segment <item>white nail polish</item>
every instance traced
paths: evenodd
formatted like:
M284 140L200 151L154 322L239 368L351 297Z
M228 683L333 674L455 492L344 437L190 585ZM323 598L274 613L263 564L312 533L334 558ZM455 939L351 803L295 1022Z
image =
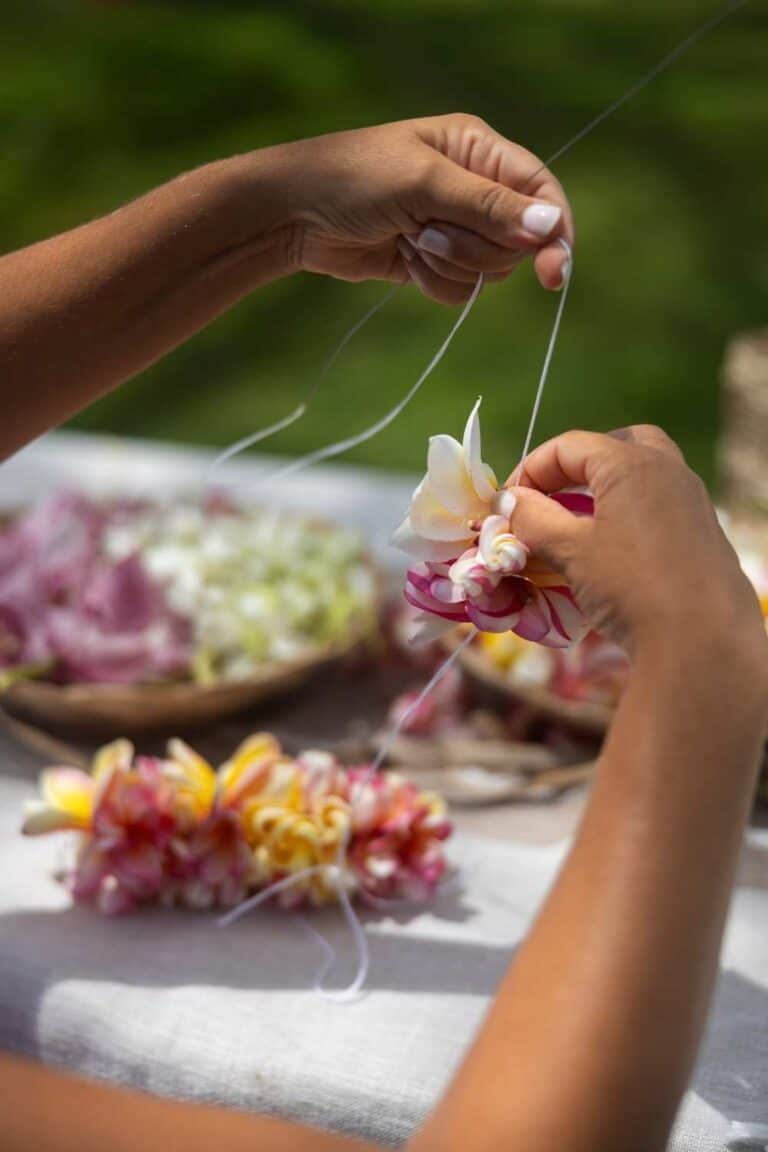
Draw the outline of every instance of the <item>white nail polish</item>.
M417 247L427 252L444 258L450 256L451 244L449 238L439 229L432 227L427 227L418 235L415 242Z
M522 217L522 224L525 230L534 236L543 238L549 236L559 222L562 212L558 206L542 203L537 203L526 208Z
M492 505L495 513L504 517L509 521L515 509L517 501L514 493L506 489L502 489L497 492L493 498Z

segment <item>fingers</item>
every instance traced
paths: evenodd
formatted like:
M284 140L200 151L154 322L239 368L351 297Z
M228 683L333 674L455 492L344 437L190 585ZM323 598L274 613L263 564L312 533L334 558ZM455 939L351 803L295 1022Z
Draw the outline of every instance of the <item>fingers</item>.
M438 302L454 306L464 304L469 297L477 281L477 275L473 280L466 282L441 275L433 270L407 241L401 239L397 244L408 277L425 296Z
M467 229L504 248L532 250L562 234L563 206L524 195L500 183L466 170L443 157L432 169L429 178L418 185L417 196L420 200L419 209L425 219L442 220Z
M544 289L557 290L562 287L564 280L564 271L568 258L562 247L558 244L541 247L534 257L534 268L538 279Z
M568 487L589 485L594 466L608 454L621 451L622 447L615 439L603 434L581 431L571 431L549 440L534 450L525 460L519 479L520 486L534 488L545 493L552 493Z
M620 431L620 435L578 431L568 432L546 442L534 450L524 462L519 481L521 486L534 488L545 493L552 493L571 486L592 486L593 479L599 467L608 460L622 455L626 456L626 467L631 467L631 446L650 448L676 460L682 460L682 455L676 444L659 428L649 425L638 425Z
M454 163L477 175L539 200L559 206L563 213L563 236L573 245L573 226L572 215L566 195L559 181L542 163L538 156L500 134L480 118L462 113L429 118L415 122L416 131L423 141L440 152Z
M467 229L443 222L431 222L413 237L406 237L430 265L435 266L435 260L467 273L475 280L478 273L508 273L517 265L526 253L498 245Z
M492 262L479 261L487 266L475 270L465 267L427 251L417 243L418 237L404 236L399 250L404 257L410 260L418 256L422 262L440 277L466 284L473 285L477 282L478 275L482 272L487 283L500 281L509 275L524 257L524 253L516 253L501 249L505 256L503 264L497 269L486 265ZM482 239L483 244L488 243Z
M515 508L510 519L511 529L534 555L540 557L558 571L563 571L579 546L584 543L592 528L591 520L573 514L540 492L527 488L515 488L513 492L516 498Z

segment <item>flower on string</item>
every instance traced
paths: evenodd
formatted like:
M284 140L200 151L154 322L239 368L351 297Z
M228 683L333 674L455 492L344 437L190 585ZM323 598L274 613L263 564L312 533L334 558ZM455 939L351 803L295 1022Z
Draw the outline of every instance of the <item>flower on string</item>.
M473 624L480 632L515 632L523 638L556 648L567 647L584 637L589 627L564 579L533 556L509 529L511 494L500 488L491 469L482 461L478 400L467 421L462 444L446 434L430 438L426 475L414 492L408 515L393 537L393 543L417 561L408 571L405 592L406 600L421 613L414 639L428 641L458 624ZM578 515L590 515L592 510L592 498L582 493L562 492L551 497Z
M129 741L118 740L96 753L90 773L68 767L52 768L41 776L41 800L30 807L22 829L28 836L69 829L80 836L76 858L63 878L76 901L91 903L107 916L127 912L146 902L202 908L234 906L248 895L295 876L297 881L275 897L278 905L323 904L335 898L339 881L352 893L408 895L431 893L446 868L440 844L450 831L441 802L398 776L386 774L361 787L367 769L347 770L328 752L310 751L289 758L272 735L261 732L244 741L218 770L181 740L171 740L165 757L137 756Z
M425 900L431 896L445 873L446 862L441 843L450 836L452 830L443 800L434 793L422 792L412 783L399 774L390 772L370 777L366 767L349 772L354 799L353 814L353 833L349 853L352 868L364 894L379 899Z

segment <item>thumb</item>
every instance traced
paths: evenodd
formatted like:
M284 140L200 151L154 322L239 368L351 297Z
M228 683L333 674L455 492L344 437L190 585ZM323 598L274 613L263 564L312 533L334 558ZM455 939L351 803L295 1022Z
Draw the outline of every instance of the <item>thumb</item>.
M564 572L580 544L591 530L592 524L591 519L575 515L541 492L528 488L515 487L509 490L515 496L515 505L510 518L511 529L533 555L541 558L557 571Z
M462 226L508 249L537 248L562 232L562 208L558 205L526 196L500 183L472 173L446 158L436 166L425 190L428 202L423 206L432 218Z

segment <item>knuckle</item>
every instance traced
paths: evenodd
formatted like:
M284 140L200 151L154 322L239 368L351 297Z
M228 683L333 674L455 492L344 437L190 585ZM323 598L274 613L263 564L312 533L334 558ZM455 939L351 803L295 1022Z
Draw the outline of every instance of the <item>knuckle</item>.
M493 226L497 226L510 223L509 200L508 190L501 185L490 183L479 194L479 208Z
M465 112L458 112L451 115L451 119L456 123L466 129L481 132L485 132L489 131L489 125L480 117L474 114Z

